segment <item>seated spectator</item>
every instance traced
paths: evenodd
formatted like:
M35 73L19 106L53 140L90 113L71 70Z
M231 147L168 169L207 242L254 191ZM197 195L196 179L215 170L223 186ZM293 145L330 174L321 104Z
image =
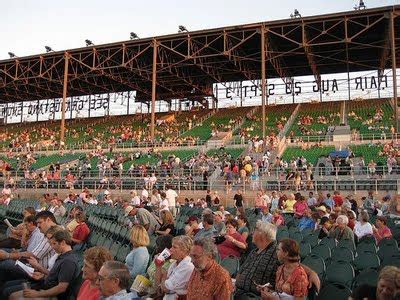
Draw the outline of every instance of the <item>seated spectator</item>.
M138 221L139 225L142 225L147 231L149 235L151 235L156 231L159 226L159 225L156 219L152 214L151 212L144 208L138 208L130 206L129 206L125 208L125 216L128 217L132 217L132 218L136 216L136 220Z
M328 234L328 237L332 237L339 241L342 239L349 239L353 241L354 241L354 235L351 229L347 226L348 222L348 217L344 215L339 215L336 220L336 223L332 225L332 226Z
M267 299L272 299L277 296L279 300L281 296L289 295L296 299L305 299L308 294L308 286L309 284L306 272L300 263L300 251L298 243L294 240L290 239L284 239L279 242L277 249L277 256L282 265L278 267L275 284L275 292L270 291L269 287L261 288L261 297Z
M164 299L171 300L182 297L186 297L188 283L194 268L194 266L191 261L191 257L189 256L193 243L192 239L187 236L177 236L172 239L172 246L170 250L171 254L171 259L176 260L169 267L167 272L163 269L161 265L157 265L156 279L165 295Z
M382 239L386 238L390 238L392 237L392 233L390 229L387 225L387 221L386 217L382 216L378 216L376 220L375 226L373 225L372 224L373 234L378 244Z
M130 300L134 298L132 294L127 292L131 279L129 271L127 267L123 263L116 261L106 261L103 265L98 273L97 283L101 292L102 298L100 299L109 300Z
M212 214L208 213L203 215L203 227L205 227L196 233L198 234L195 234L194 239L198 239L207 237L211 238L217 235L217 233L213 225L214 225L214 218Z
M223 259L227 256L234 256L240 258L241 253L247 248L246 241L237 230L238 224L234 218L230 220L226 221L225 226L226 224L226 229L225 240L217 246L221 259Z
M294 204L293 208L294 210L294 216L297 218L302 218L305 213L308 207L307 203L304 196L300 196L298 201Z
M354 230L354 234L356 235L358 239L360 239L365 236L369 235L373 235L372 225L369 222L369 216L367 212L365 211L361 211L359 215L358 220L355 224Z
M331 224L328 217L325 216L320 219L319 224L320 231L319 232L318 239L322 240L323 238L328 236L330 228L331 228Z
M287 200L283 202L283 206L285 214L286 213L294 213L294 206L296 202L294 194L292 194L294 193L290 194Z
M20 225L19 223L16 227L11 228L7 231L8 237L4 239L0 240L0 248L13 248L17 249L21 248L21 241L24 236L26 232L26 227L23 221ZM34 208L32 207L27 207L23 210L22 214L24 218L31 215L35 216L36 212Z
M273 216L269 211L269 210L268 206L265 206L261 208L261 220L266 223L271 223L273 218Z
M147 269L146 273L149 280L151 284L147 292L150 297L154 298L158 298L162 297L163 291L162 293L161 288L156 281L156 267L155 260L160 253L166 248L170 249L172 247L172 243L173 235L162 235L157 238L155 244L155 249L154 251L155 255L153 260L150 265ZM174 261L171 257L164 262L162 266L163 272L167 272L169 267Z
M137 275L145 275L149 260L149 255L147 247L150 242L149 236L146 230L143 226L139 225L134 225L131 231L130 242L132 243L133 247L132 251L128 254L125 260L127 266L132 279L135 279Z
M187 300L194 300L215 299L224 300L230 300L233 289L232 282L228 272L215 261L215 257L217 256L217 248L211 238L202 238L201 239L195 240L190 255L193 264L195 268L189 280L187 291Z
M67 219L65 222L65 226L68 231L70 231L70 233L73 233L75 229L78 225L78 223L75 217L77 213L82 212L83 212L83 208L80 206L76 206L71 209Z
M245 216L239 215L237 220L238 226L238 230L237 230L242 236L245 242L247 239L249 235L249 225L248 221Z
M78 257L72 250L72 240L69 232L65 230L55 232L51 240L52 247L58 255L58 257L55 262L48 275L46 277L43 273L35 272L32 277L38 281L32 285L30 289L23 289L22 283L20 280L15 282L11 281L7 283L4 289L11 288L17 286L20 288L17 292L14 288L14 292L10 295L9 299L20 299L21 297L30 298L39 298L62 297L68 292L68 288L71 282L73 282L78 276L80 271L78 267Z
M214 226L217 235L225 234L226 230L225 224L223 220L225 217L222 212L218 211L216 211L212 214L214 214Z
M257 285L263 285L267 283L275 284L276 272L279 264L278 262L276 250L277 250L276 235L277 228L275 225L258 221L253 234L253 242L257 249L252 250L243 264L241 264L236 280L236 288L235 299L240 299L241 296L249 292L260 295L260 291L257 289ZM318 291L320 286L320 281L317 274L309 268L303 265L302 265L308 276L308 281L316 286Z
M97 278L101 267L106 261L113 260L113 257L109 250L103 247L96 246L91 248L87 249L84 254L84 264L82 269L84 282L82 284L78 293L77 300L96 300L100 299L101 295L99 288L96 284Z
M82 244L86 242L88 238L90 233L90 229L86 223L86 216L84 212L79 211L75 214L75 218L78 225L75 228L72 234L72 240L75 245Z
M301 231L305 229L309 229L313 230L315 229L316 221L317 218L313 218L312 214L310 209L307 208L303 216L300 220L298 226L299 230Z
M192 217L191 215L185 223L187 224L185 227L185 234L191 237L194 237L200 230L197 216L193 215ZM203 221L203 227L204 225L204 219Z
M169 235L174 235L175 228L174 225L174 220L172 214L169 210L161 210L160 213L161 222L161 226L157 231L156 229L156 234L161 235L166 235L171 234Z
M63 203L60 198L56 198L52 200L51 201L51 205L48 210L52 212L56 218L57 219L60 217L64 217L64 216L66 213L66 209L63 205Z
M352 230L354 231L356 216L356 215L354 211L350 210L351 211L347 211L347 215L349 220L348 227Z
M276 209L273 211L273 215L271 223L278 227L285 224L285 220L280 209Z

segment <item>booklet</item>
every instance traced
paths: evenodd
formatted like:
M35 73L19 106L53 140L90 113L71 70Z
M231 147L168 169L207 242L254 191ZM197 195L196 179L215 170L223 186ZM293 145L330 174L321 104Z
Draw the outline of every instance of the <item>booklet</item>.
M18 260L16 261L16 265L20 267L23 270L30 276L32 276L34 272L34 268L30 267Z
M10 228L14 228L14 226L10 223L8 219L5 219L4 221L6 225Z

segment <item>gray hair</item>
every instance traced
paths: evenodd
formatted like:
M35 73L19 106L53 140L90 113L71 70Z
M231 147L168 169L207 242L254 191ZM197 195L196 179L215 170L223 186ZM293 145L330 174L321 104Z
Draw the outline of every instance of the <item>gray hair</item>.
M131 279L129 271L127 267L124 263L117 261L108 261L104 262L103 267L107 269L110 273L109 278L115 278L119 279L119 287L123 290L128 289L130 285L130 281Z
M206 238L202 238L196 239L194 241L194 245L202 247L205 254L211 255L211 256L214 260L217 256L218 255L218 251L213 239L209 237L204 237Z
M189 254L193 245L193 241L189 236L183 235L179 235L181 236L177 236L172 239L172 243L176 243L179 244L180 248L185 251L185 253Z
M277 228L274 224L264 222L260 220L258 220L256 224L255 228L264 234L267 239L271 241L275 241L276 240Z
M347 225L348 225L349 221L348 217L345 215L339 215L336 220L337 225L338 224L341 223Z

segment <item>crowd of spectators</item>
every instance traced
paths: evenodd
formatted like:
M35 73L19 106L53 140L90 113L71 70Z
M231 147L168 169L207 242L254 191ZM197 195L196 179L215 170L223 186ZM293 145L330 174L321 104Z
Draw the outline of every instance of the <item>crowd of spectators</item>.
M236 300L248 293L259 295L264 299L272 299L284 295L305 299L312 285L319 291L321 283L315 271L300 263L300 251L298 241L287 238L276 241L277 230L284 225L288 215L292 216L299 230L308 230L317 234L319 238L332 237L337 242L346 239L357 242L367 236L374 237L378 243L383 239L392 238L392 232L387 225L388 219L400 219L400 205L397 198L388 193L380 200L371 191L357 202L354 195L341 196L341 192L310 194L259 191L253 205L248 204L249 200L238 189L233 197L234 209L229 212L208 191L204 198L193 202L187 201L180 203L176 192L171 189L151 193L132 191L128 200L113 196L106 189L94 198L88 189L83 189L80 194L70 194L64 201L56 194L45 194L36 207L25 207L23 223L9 229L7 238L0 241L0 278L3 299L62 297L71 292L73 286L77 287L79 299L130 299L143 296L147 297L173 299L231 299L233 294ZM130 227L130 242L132 247L124 262L114 261L109 249L87 244L91 229L85 216L88 205L104 206L110 209L122 209L125 213L124 217L117 217L120 225ZM176 218L185 205L202 208L202 215L188 215L184 229L177 228ZM240 267L234 275L218 264L219 260L234 257L241 261ZM377 299L392 299L398 290L389 292L381 286L384 282L378 282L376 293ZM254 225L250 226L246 217L245 206L253 210L257 217ZM78 282L80 270L78 253L83 253L83 283ZM19 267L16 261L28 263L34 270L28 273ZM152 237L156 238L154 254L147 250ZM389 269L382 269L381 277L391 281ZM400 277L400 270L393 267L388 267L395 274ZM362 292L369 287L362 286L352 293ZM66 202L73 206L69 212L65 207ZM373 216L376 220L374 225L370 220ZM10 252L10 247L18 250Z

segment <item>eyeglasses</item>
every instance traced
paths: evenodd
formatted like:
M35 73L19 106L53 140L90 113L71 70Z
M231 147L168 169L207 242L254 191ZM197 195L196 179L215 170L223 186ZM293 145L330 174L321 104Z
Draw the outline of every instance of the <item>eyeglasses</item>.
M114 277L107 277L99 275L98 275L96 280L100 281L100 282L108 279L112 279Z

